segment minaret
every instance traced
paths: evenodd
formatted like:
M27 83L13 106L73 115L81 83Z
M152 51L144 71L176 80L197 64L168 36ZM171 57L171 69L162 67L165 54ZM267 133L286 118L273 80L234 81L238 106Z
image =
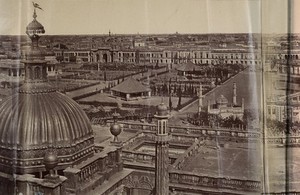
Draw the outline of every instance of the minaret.
M169 173L168 169L169 165L169 157L168 153L169 147L169 140L167 124L169 115L168 114L168 110L167 106L162 103L157 107L157 114L154 116L157 120L156 146L155 154L156 158L155 165L155 195L168 195L169 193Z
M198 93L199 97L199 100L198 113L200 115L202 107L203 107L203 93L202 89L203 91L202 86L200 83L199 95Z
M236 106L237 104L237 97L236 88L236 84L234 81L233 86L233 106Z

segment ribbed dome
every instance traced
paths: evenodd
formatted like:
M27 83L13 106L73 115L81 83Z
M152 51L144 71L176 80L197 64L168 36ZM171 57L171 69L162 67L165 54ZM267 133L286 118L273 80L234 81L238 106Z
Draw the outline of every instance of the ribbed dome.
M16 147L21 149L40 148L49 145L70 146L83 141L92 137L93 135L92 129L88 118L76 102L64 95L58 92L52 92L50 93L38 93L34 94L18 93L3 101L0 107L0 115L1 119L0 124L0 147Z
M57 170L63 169L78 163L94 153L94 141L93 132L88 118L84 112L76 102L63 94L51 90L29 90L22 88L19 92L1 102L0 107L0 171L11 173L13 163L14 173L32 173L46 170L43 162L44 156L50 149L56 151L59 160Z

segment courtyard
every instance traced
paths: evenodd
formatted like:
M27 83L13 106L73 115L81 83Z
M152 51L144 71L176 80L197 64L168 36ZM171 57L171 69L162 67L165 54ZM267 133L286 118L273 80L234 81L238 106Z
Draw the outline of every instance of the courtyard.
M184 161L182 170L190 172L195 172L215 177L224 177L237 179L241 179L254 180L259 181L261 176L261 154L259 146L250 148L236 147L238 145L233 145L229 144L225 147L220 144L213 141L206 141L205 145L201 146L197 153L190 157Z

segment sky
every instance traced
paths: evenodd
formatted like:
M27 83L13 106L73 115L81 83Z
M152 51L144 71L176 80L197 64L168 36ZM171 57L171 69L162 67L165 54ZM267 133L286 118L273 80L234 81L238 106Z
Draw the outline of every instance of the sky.
M44 25L47 34L106 34L110 31L114 34L154 34L177 33L238 33L286 33L288 28L287 0L35 0L45 11L37 10L37 20ZM26 25L32 20L32 15L33 11L32 0L0 0L0 35L14 35L25 34ZM291 0L293 5L292 9L300 8L300 0ZM300 25L292 25L292 32L300 32ZM300 17L299 13L292 12L294 18Z

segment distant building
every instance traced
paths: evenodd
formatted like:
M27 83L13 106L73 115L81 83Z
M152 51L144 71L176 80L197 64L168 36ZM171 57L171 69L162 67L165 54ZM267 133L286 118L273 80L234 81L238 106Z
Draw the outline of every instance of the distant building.
M267 118L272 120L276 120L282 122L284 122L287 118L288 116L291 121L289 122L296 122L300 123L300 92L296 92L298 93L291 94L287 96L283 96L278 98L270 98L267 102ZM289 109L289 115L286 114Z
M242 99L242 101L241 105L238 105L237 103L236 84L235 82L233 85L233 98L232 103L230 106L228 99L222 95L220 95L217 99L215 104L211 104L209 100L208 105L208 113L220 116L221 118L225 118L233 116L234 118L238 118L241 120L243 119L244 113L244 99Z
M2 74L9 77L13 80L15 80L22 79L23 78L25 74L24 69L24 64L19 60L3 59L1 60L0 61L0 74Z
M87 62L91 62L91 51L87 49L84 49L80 50L54 50L55 56L62 62L74 62L78 63Z
M136 38L133 42L133 46L136 47L145 47L146 45L146 43L143 39L139 38L137 40Z
M261 65L260 55L257 50L253 49L245 48L233 48L211 49L207 46L195 47L197 46L186 47L182 46L178 47L169 47L171 46L161 47L157 46L151 47L143 46L143 44L139 43L141 45L133 48L124 48L114 49L109 47L103 48L102 47L96 48L91 49L91 62L109 63L114 62L129 63L133 63L137 64L141 63L145 63L176 64L188 63L190 61L195 64L201 64L214 65L219 63L219 59L224 59L224 64L231 64L233 65L238 64L246 66L257 66ZM90 50L86 50L87 53ZM67 56L67 54L62 54Z

